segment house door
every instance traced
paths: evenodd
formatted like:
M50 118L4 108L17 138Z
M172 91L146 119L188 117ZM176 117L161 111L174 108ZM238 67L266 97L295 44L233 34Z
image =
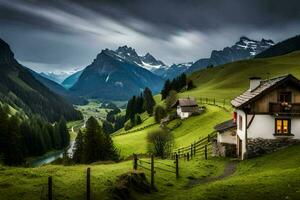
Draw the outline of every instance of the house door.
M241 160L242 156L242 141L238 136L238 156Z

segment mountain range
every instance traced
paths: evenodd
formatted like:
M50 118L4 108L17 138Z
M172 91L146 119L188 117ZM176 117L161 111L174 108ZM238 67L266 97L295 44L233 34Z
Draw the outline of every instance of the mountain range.
M29 114L33 113L38 114L46 119L50 121L57 121L63 116L67 120L74 120L82 118L81 113L75 110L72 105L68 103L61 97L53 92L35 78L26 68L19 64L17 60L14 58L14 54L7 43L1 39L0 40L0 101L7 103L14 107L22 109L25 113Z
M213 50L211 54L210 58L206 58L200 59L193 64L190 68L186 70L186 73L191 73L200 69L210 66L216 66L228 63L235 61L240 60L251 58L269 48L275 44L272 40L269 40L263 39L260 41L250 39L246 37L241 37L238 42L236 42L233 46L229 47L226 47L222 50L216 51L218 50Z
M144 68L157 68L159 64L158 63L162 64L162 62L153 59L152 56L147 54L142 57L137 55L134 49L130 47L124 46L119 48L115 51L106 49L101 51L90 65L86 67L74 85L69 90L79 96L83 96L87 98L95 98L113 100L126 100L134 95L138 95L145 87L149 87L155 94L160 91L164 82L162 78L155 74Z
M106 49L101 52L93 62L93 63L81 71L74 73L62 82L62 85L77 95L89 98L118 99L127 99L131 96L138 93L147 86L155 93L160 91L163 80L172 79L183 73L190 73L209 66L215 66L239 60L251 58L274 45L274 41L263 39L260 41L250 39L246 37L241 37L232 47L226 47L222 50L217 51L217 50L212 51L210 58L204 58L194 62L175 64L169 66L149 53L142 56L137 53L134 48L126 46L119 47L116 51ZM119 91L115 94L111 94L110 91Z

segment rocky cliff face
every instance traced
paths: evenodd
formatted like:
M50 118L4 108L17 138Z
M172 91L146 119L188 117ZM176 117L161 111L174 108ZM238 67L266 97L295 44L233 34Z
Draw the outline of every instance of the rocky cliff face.
M3 64L16 63L15 59L14 58L14 54L10 49L9 45L1 39L0 40L0 64Z

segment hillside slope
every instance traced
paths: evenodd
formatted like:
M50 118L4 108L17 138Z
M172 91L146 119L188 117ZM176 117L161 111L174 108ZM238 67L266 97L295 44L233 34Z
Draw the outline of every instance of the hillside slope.
M83 71L83 70L79 71L78 71L73 74L69 76L64 80L63 81L61 84L66 88L68 89L70 88L76 83Z
M20 108L21 108L27 113L33 113L38 114L51 121L59 120L62 115L67 120L72 120L79 119L83 116L77 111L61 97L57 95L52 92L46 87L38 81L21 65L15 60L13 52L10 49L9 45L0 39L0 100L7 103L11 105L15 105Z
M293 37L278 43L275 45L257 55L256 58L265 58L277 56L283 55L296 51L300 50L300 35Z
M194 83L197 87L190 91L184 93L185 96L189 95L198 98L202 97L217 98L224 98L229 100L236 96L249 87L249 77L254 76L259 76L264 79L291 73L296 77L300 79L300 51L282 56L264 59L255 59L240 61L235 62L212 68L208 69L204 69L193 73L190 77Z
M81 105L89 103L88 102L88 101L81 97L79 97L73 94L62 86L56 82L53 81L41 75L30 69L28 69L31 74L40 82L43 84L53 92L63 97L71 104Z

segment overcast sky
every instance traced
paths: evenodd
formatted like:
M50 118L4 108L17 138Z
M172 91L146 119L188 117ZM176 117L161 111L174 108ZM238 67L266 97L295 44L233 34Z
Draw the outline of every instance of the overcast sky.
M212 50L219 50L226 46L232 46L242 35L254 39L271 39L277 42L300 33L300 0L294 0L189 0L85 0L84 2L77 0L70 1L58 0L0 0L0 37L9 43L19 61L34 70L47 72L74 71L89 65L99 52L104 48L115 49L119 46L126 45L135 48L138 54L150 53L167 64L195 61L200 58L209 57Z

